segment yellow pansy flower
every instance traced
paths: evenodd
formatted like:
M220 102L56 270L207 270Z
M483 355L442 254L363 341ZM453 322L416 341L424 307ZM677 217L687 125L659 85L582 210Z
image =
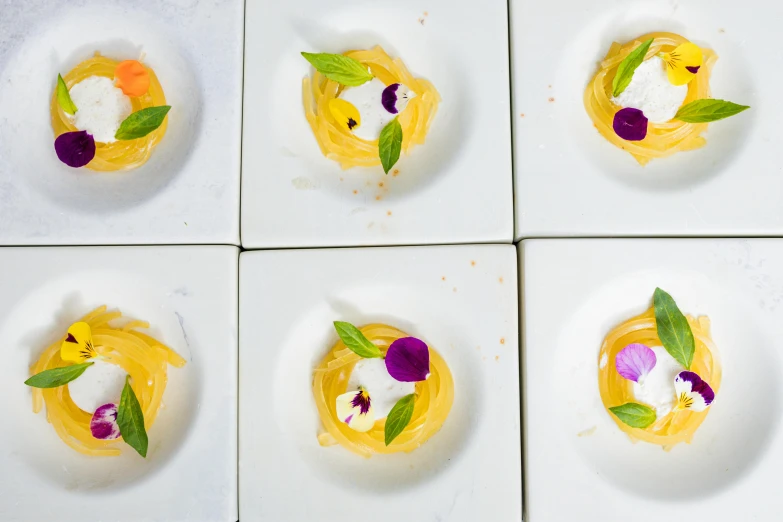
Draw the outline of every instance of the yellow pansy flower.
M661 54L661 58L665 63L668 79L674 85L684 85L688 83L693 79L703 63L703 55L701 50L696 44L689 42L680 45L670 52Z
M340 125L351 131L362 124L359 111L354 105L347 101L336 97L329 102L329 109L332 115Z
M62 360L79 363L83 363L99 356L93 345L91 330L90 326L84 322L77 322L70 326L68 329L65 341L61 345L60 355Z

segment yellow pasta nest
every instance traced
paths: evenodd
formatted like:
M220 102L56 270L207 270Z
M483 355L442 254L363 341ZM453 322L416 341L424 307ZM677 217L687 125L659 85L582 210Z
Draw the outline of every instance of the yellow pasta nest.
M167 366L183 367L186 361L170 348L136 329L150 327L145 321L131 321L120 327L112 327L109 322L123 317L120 311L106 312L106 306L101 306L82 318L91 328L95 347L106 362L117 364L130 375L132 388L139 401L147 431L153 425L160 410L162 398L167 384ZM93 437L90 427L92 415L80 409L70 398L68 385L45 389L32 388L33 411L39 414L45 402L47 419L63 442L80 453L92 456L118 456L121 452L117 446L123 439L100 440ZM34 375L46 370L66 366L60 355L64 335L45 350L36 363L31 366L29 374Z
M306 77L303 81L303 101L305 114L324 156L338 162L344 170L355 166L368 167L380 165L379 150L379 140L365 140L358 137L336 121L329 109L329 102L338 97L345 87L334 81L328 79L319 72L315 72L312 78ZM370 50L348 51L344 55L355 59L369 67L373 75L386 85L401 83L407 86L417 94L397 118L403 130L402 151L407 154L413 146L423 144L435 115L441 98L434 86L427 80L413 77L399 58L392 59L379 45Z
M319 415L325 431L317 437L322 447L338 444L359 455L369 457L375 454L388 454L413 451L441 429L452 407L454 395L454 386L451 372L442 357L430 347L430 377L424 381L417 382L415 386L415 406L410 423L389 446L385 445L384 431L386 418L378 420L370 431L364 433L355 431L339 420L336 413L336 398L345 392L354 365L362 358L347 347L339 340L314 371L313 393ZM365 337L378 346L383 356L394 341L409 335L393 327L381 324L371 324L360 328Z
M112 143L96 142L96 155L85 167L97 171L113 171L134 169L144 164L150 157L153 150L162 139L166 132L168 120L166 118L159 127L144 137L130 140L119 140ZM114 80L116 67L120 62L104 57L96 52L95 56L80 63L63 77L68 89L91 76L105 77ZM150 78L149 90L143 95L136 97L129 97L132 107L132 112L151 107L166 105L166 99L162 87L153 70L145 66ZM58 104L56 92L52 96L50 112L55 137L68 132L78 131L71 119Z
M606 336L598 359L607 361L602 369L599 364L599 388L602 401L606 409L634 401L633 382L622 377L616 369L615 358L620 351L630 344L639 343L648 346L659 346L663 344L658 336L654 312L652 309L619 325ZM644 429L630 427L611 414L618 427L634 441L640 440L662 446L667 452L677 444L683 442L690 443L696 431L708 414L709 409L699 412L695 412L687 409L675 410L659 418L651 425ZM710 320L706 317L695 318L686 315L695 340L695 349L693 361L690 369L710 384L716 396L720 387L721 379L721 367L717 351L710 337Z
M617 135L613 129L613 120L616 112L622 108L611 102L612 84L619 65L631 51L650 38L654 39L644 59L648 59L662 52L670 52L681 44L687 43L688 40L676 34L664 32L653 32L642 36L625 44L613 43L594 78L587 86L584 93L584 105L597 130L611 143L628 152L643 166L652 159L669 156L677 152L692 150L702 147L707 141L700 135L707 129L707 123L690 123L674 120L664 123L649 123L646 138L637 142L627 141ZM703 49L704 63L688 86L688 93L682 105L698 100L711 97L709 82L712 68L718 56L711 50Z

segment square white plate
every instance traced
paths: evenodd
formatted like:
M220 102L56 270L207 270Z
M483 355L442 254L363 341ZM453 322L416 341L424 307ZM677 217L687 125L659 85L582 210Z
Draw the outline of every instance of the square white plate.
M783 336L783 240L616 239L612 240L526 240L520 248L525 280L523 295L523 378L527 521L584 520L655 522L668 519L728 522L739 520L779 521L783 500L779 493L779 464L783 458L783 435L781 431L780 340ZM712 323L712 336L723 364L723 380L708 415L690 444L679 444L667 453L658 446L641 442L635 444L620 430L602 404L598 389L598 356L605 335L615 326L649 308L656 286L670 293L684 313L708 316Z
M497 521L518 522L521 516L521 483L516 258L513 246L467 246L339 250L285 251L242 253L240 259L240 395L240 517L243 522L297 522L307 520L334 522L371 517L374 522L437 520L453 522ZM421 338L443 355L455 379L455 402L442 430L411 454L376 455L366 460L339 446L321 447L318 443L319 420L312 394L313 369L338 339L331 322L342 319L358 325L382 321Z
M614 0L526 2L518 0L511 3L512 71L514 83L513 109L516 215L516 237L626 235L630 236L773 235L783 234L783 179L777 166L783 139L779 130L783 106L773 101L779 97L780 69L769 64L778 62L777 33L763 23L783 17L783 5L779 2L756 2L751 8L739 9L733 0L646 0L619 2ZM712 96L751 106L744 114L710 124L705 148L651 161L646 167L640 167L630 155L609 143L595 129L583 106L583 92L613 41L625 42L651 31L673 31L719 54L711 80Z
M243 0L200 2L193 0L89 0L71 3L54 0L0 0L0 173L0 245L207 243L239 244L239 197L243 29ZM77 64L97 52L115 59L143 58L159 78L171 109L167 133L145 165L127 172L102 173L67 167L56 158L49 106L59 72L64 75Z
M247 1L242 198L242 244L247 248L481 242L510 242L513 235L512 218L507 9L506 0L486 0L479 9L456 9L449 0L404 0L384 3L349 0L278 2L251 0ZM402 59L414 76L430 79L443 98L425 144L415 148L396 165L400 175L385 175L380 167L341 170L338 164L323 157L306 120L302 103L302 80L313 71L299 52L343 52L350 49L367 49L379 44L392 56Z
M7 522L57 521L62 522L151 522L156 521L235 522L237 518L237 301L238 255L236 247L212 246L204 247L0 248L0 329L3 363L0 367L0 416L3 420L0 441L0 520ZM170 367L163 401L165 406L149 433L150 451L144 460L126 445L120 457L86 457L74 451L59 439L44 413L33 414L30 389L23 384L29 375L29 365L78 318L102 303L126 316L150 322L150 333L182 355L188 363L181 369Z

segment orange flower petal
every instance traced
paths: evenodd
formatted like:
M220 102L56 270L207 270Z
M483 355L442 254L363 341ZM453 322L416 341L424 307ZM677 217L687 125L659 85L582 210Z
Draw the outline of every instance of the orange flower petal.
M149 73L145 67L139 62L135 60L126 60L118 64L115 70L115 76L116 86L122 90L127 96L138 97L148 92L150 83Z

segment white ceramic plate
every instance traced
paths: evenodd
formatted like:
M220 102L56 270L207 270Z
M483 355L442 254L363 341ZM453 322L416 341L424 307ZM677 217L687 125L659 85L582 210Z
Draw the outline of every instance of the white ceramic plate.
M0 435L0 520L11 522L54 520L61 522L141 522L187 520L203 522L234 522L237 518L237 336L237 249L233 247L85 247L73 248L0 249L0 335L3 339L0 369L0 416L4 423ZM119 458L84 457L61 442L43 412L33 414L30 389L22 383L29 377L29 365L77 319L102 303L133 318L149 321L151 334L173 348L188 361L182 369L168 368L169 379L163 400L165 406L149 433L150 449L145 460L127 446Z
M0 245L202 243L238 243L242 66L243 4L242 0L220 0L208 3L195 0L137 0L131 4L118 0L90 0L78 2L0 0L0 130ZM56 158L49 106L58 73L64 74L96 51L116 59L138 58L141 54L158 75L171 108L167 133L145 165L129 172L103 173L67 167Z
M637 0L622 2L611 0L556 0L547 2L511 2L512 64L514 84L513 117L516 180L516 237L628 235L632 236L779 235L783 232L783 177L776 167L783 142L779 128L783 106L773 101L779 98L780 68L769 65L778 62L777 33L764 25L764 21L783 17L783 4L776 2L754 3L752 8L740 9L732 0ZM713 96L753 107L743 114L710 124L705 148L650 162L643 168L628 154L610 144L596 131L583 106L583 92L613 40L624 42L651 31L673 31L719 54L711 82Z
M523 378L527 521L535 522L552 520L661 521L676 513L676 519L727 522L738 520L777 520L783 507L778 485L779 463L783 457L783 435L778 424L781 416L780 341L783 336L783 241L777 240L529 240L522 243L524 286ZM635 444L619 429L601 402L598 389L598 355L605 335L619 323L649 308L655 287L669 291L683 312L710 317L713 337L723 364L723 379L716 399L690 445L681 443L666 454L660 447L642 442Z
M247 1L245 69L242 204L242 242L245 247L355 246L366 245L511 241L512 218L507 21L506 0L487 0L478 9L457 9L447 0L403 0L385 3L346 0L283 2ZM399 176L385 175L380 167L343 170L334 162L323 157L303 113L301 80L313 71L299 52L343 52L350 49L370 48L378 44L405 63L414 76L426 78L435 85L443 99L426 142L398 163Z
M512 246L468 246L375 249L254 252L240 254L241 423L240 428L240 517L243 522L296 522L307 520L334 522L371 517L376 522L397 522L401 520L446 520L450 522L519 521L521 516L521 488L516 256ZM312 370L338 339L331 322L344 319L358 325L381 321L423 339L441 353L455 376L455 402L443 429L413 453L362 458L339 446L325 448L318 445L319 420L312 394Z

